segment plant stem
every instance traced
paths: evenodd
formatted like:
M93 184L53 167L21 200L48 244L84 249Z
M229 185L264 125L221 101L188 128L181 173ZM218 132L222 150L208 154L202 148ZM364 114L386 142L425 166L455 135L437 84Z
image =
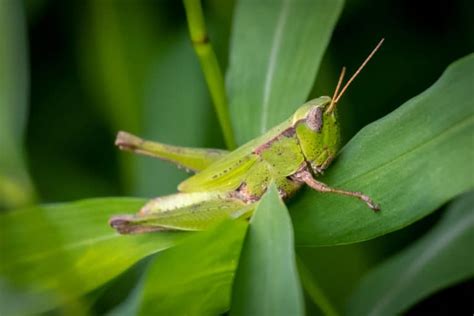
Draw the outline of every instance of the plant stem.
M207 34L200 0L184 0L184 4L191 38L194 49L199 59L213 102L223 133L226 146L230 149L234 149L236 146L229 113L227 98L223 76L214 51L209 41Z
M310 272L301 259L296 255L296 260L302 283L303 287L315 305L319 307L323 314L327 316L338 316L338 313L329 300L323 292L313 280Z

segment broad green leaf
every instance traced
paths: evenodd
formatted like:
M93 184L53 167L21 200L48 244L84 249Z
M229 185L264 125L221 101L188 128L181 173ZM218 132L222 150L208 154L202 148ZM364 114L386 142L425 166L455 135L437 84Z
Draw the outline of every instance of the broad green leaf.
M211 230L196 234L184 241L178 246L157 255L151 263L143 281L142 293L137 296L139 304L138 310L140 315L219 315L229 309L232 283L247 226L244 221L236 220L222 223Z
M103 198L46 206L40 206L6 213L0 216L0 277L8 286L34 297L30 300L36 304L20 305L28 314L45 310L68 301L97 287L115 277L144 257L170 247L186 234L168 233L122 236L109 227L108 220L111 215L134 212L143 204L144 200L127 198ZM46 299L34 300L38 296Z
M470 193L462 197L453 204L439 223L427 234L409 247L376 268L365 277L355 291L347 307L348 315L388 315L399 314L418 301L443 288L474 276L474 254L472 250L472 243L474 239L474 194Z
M304 315L303 297L295 261L293 234L290 217L285 206L279 197L276 187L272 186L267 194L266 193L257 207L249 228L242 252L241 257L234 284L231 311L231 315Z
M359 201L349 198L335 195L307 192L291 206L297 245L332 245L356 242L376 237L404 227L425 216L453 197L474 187L473 169L474 153L472 149L474 128L474 93L472 87L474 80L474 53L452 64L435 84L423 93L407 102L390 114L360 131L345 147L322 181L334 187L365 192L381 205L382 210L375 214Z
M0 8L0 209L22 207L34 201L34 191L24 162L23 151L23 136L27 113L28 99L28 83L27 40L25 28L25 20L22 2L10 1L0 1Z
M227 78L227 83L230 107L233 118L237 142L241 144L263 133L286 118L306 100L314 81L319 65L337 19L343 6L343 0L332 1L322 0L310 1L306 0L294 1L288 0L262 1L244 0L237 3L231 38L230 62Z

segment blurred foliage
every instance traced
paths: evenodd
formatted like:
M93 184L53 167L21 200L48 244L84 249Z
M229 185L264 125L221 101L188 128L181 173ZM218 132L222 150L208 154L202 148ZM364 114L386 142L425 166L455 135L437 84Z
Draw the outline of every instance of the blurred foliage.
M25 165L24 154L24 134L28 105L29 88L28 81L28 55L25 19L22 4L12 1L1 1L0 6L0 146L1 150L0 161L0 209L20 207L32 203L36 197Z
M107 227L106 223L112 215L129 210L137 209L144 201L140 199L124 199L102 198L72 203L33 207L8 213L0 217L0 223L2 227L0 243L0 253L8 255L8 260L2 260L0 264L0 275L10 276L6 285L17 286L25 290L26 297L31 299L32 303L20 306L21 313L31 313L48 310L58 305L65 304L111 280L144 257L174 245L186 235L171 233L148 235L137 235L123 238ZM0 291L0 301L5 298L5 292ZM40 295L40 300L34 299Z
M378 267L370 272L362 281L352 296L347 309L350 315L362 315L394 314L406 309L414 303L439 289L466 279L474 275L474 262L472 254L467 250L471 248L471 244L474 239L474 213L472 209L474 202L474 194L470 193L459 198L449 209L442 220L428 233L415 243Z
M0 3L0 206L22 206L37 198L41 203L63 201L102 196L127 195L150 197L173 192L176 185L187 174L163 162L119 152L113 145L115 133L121 128L155 140L179 145L223 148L223 142L201 70L189 39L183 6L180 1L119 0L113 1L5 0ZM1 265L3 273L25 270L15 284L0 278L0 312L26 313L49 309L59 302L64 306L55 312L102 314L111 311L128 315L138 311L137 302L149 302L141 306L144 314L151 307L154 295L163 297L167 288L152 287L164 277L169 287L177 289L180 281L165 273L177 264L176 271L185 275L194 261L179 262L192 247L221 235L237 245L236 237L221 232L222 227L202 235L191 236L181 245L149 258L149 262L135 264L140 258L174 244L174 236L118 238L105 224L110 214L135 211L143 200L122 200L114 208L114 202L100 199L64 206L31 207L2 217L0 236L0 262L7 246L15 250L14 266ZM346 3L336 24L310 95L314 97L332 93L340 68L345 64L352 73L380 37L386 37L385 45L344 97L339 108L346 142L365 125L386 115L407 100L423 91L439 78L450 63L474 51L474 2L467 0L450 1L389 1L351 0ZM430 237L440 231L453 216L442 207L415 224L377 239L351 245L327 247L297 247L296 251L307 276L340 312L355 288L370 283L374 273L388 269L409 257L413 247L430 245ZM203 3L207 26L221 66L227 70L234 1L208 0ZM405 305L405 309L412 307L418 312L433 313L433 298L472 314L472 308L464 293L473 287L462 285L453 287L434 296L423 295ZM307 314L322 313L310 285L303 283L307 293L305 298ZM234 255L231 247L222 262L214 262L207 255L214 251L211 243L202 254L209 261L201 263L212 270ZM85 275L77 277L74 263L92 266ZM57 266L64 266L58 273L66 276L58 283L49 277ZM34 293L25 293L20 287L36 278ZM1 195L12 187L7 183L15 183L11 202ZM38 264L30 271L31 263L46 258L51 266ZM75 262L78 250L88 254L85 261ZM225 298L216 302L216 311L224 311ZM65 295L56 296L44 290L56 288ZM374 269L380 262L396 253L400 253L388 262ZM79 249L67 244L71 240L78 243ZM92 243L92 238L100 238L102 245ZM75 215L70 218L62 217L63 211ZM309 33L306 40L319 44ZM145 281L147 273L158 279ZM24 221L24 226L7 225ZM314 63L322 57L314 53ZM439 282L445 287L454 282ZM369 292L363 299L372 300ZM300 34L293 34L296 43ZM92 289L109 280L97 290ZM242 135L241 140L254 135ZM467 177L473 169L464 171ZM230 230L243 230L237 226Z

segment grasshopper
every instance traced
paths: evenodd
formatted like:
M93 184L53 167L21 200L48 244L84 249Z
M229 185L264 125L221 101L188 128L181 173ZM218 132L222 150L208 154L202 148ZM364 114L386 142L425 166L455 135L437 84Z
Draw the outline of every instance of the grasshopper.
M336 110L336 105L350 84L383 43L383 38L339 92L345 73L345 66L342 70L333 97L323 96L309 101L296 110L292 116L263 135L252 140L231 152L223 150L180 147L145 140L125 132L119 132L115 143L120 149L151 156L171 162L196 174L179 184L178 189L179 193L149 200L136 215L121 215L112 217L109 222L112 227L122 234L177 230L189 231L202 230L225 218L249 218L258 202L269 186L274 182L282 199L290 198L304 183L319 192L340 194L356 198L366 203L368 207L375 211L381 209L371 198L361 193L333 188L315 179L331 164L340 146L340 132Z

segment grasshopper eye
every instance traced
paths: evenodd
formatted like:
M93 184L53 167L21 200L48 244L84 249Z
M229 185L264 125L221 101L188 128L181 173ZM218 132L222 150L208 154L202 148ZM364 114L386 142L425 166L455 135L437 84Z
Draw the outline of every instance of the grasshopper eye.
M308 127L312 130L316 132L320 132L323 124L323 108L318 106L311 109L307 116L306 123Z

